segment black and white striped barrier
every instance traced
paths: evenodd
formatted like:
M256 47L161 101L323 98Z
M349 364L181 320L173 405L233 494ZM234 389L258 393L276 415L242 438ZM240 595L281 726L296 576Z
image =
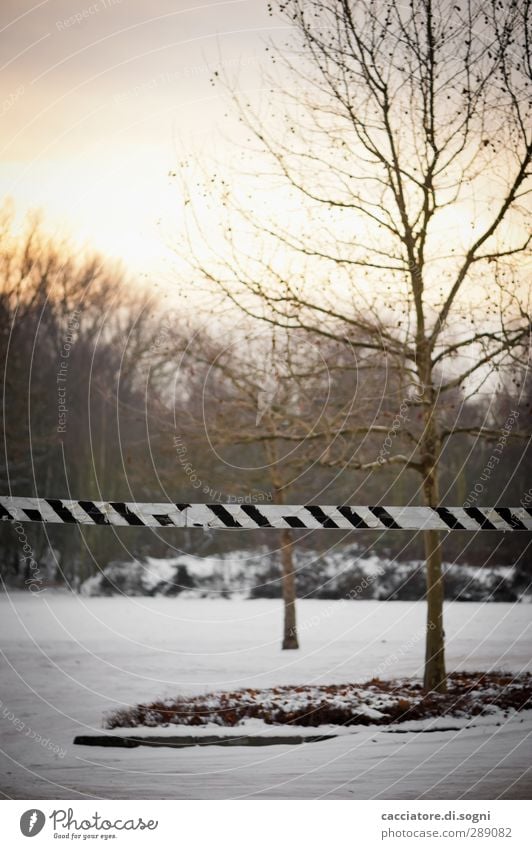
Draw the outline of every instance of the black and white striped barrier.
M521 507L486 507L482 508L440 507L410 507L289 505L211 504L145 503L10 497L0 497L0 518L7 521L75 524L109 526L134 526L230 529L286 528L327 529L422 530L427 529L476 531L480 530L515 531L532 530L532 509Z

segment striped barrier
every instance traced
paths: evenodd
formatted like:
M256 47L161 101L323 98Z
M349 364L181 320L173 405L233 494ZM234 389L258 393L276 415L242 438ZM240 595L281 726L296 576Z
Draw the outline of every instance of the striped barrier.
M237 503L225 504L202 504L111 502L77 500L10 497L0 497L0 518L6 521L52 523L109 526L132 526L231 529L337 529L408 530L521 531L532 530L532 509L523 507L437 507L413 507L293 505L254 505Z

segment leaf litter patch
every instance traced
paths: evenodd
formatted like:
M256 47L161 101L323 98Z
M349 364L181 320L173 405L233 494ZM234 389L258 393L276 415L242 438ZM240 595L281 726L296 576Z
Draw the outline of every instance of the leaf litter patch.
M108 729L126 728L187 727L215 726L236 728L254 718L272 726L295 726L317 728L321 726L368 726L393 725L408 721L440 717L471 718L477 716L504 715L532 708L532 676L529 672L518 675L503 672L481 673L454 672L448 677L448 691L444 694L424 691L419 680L406 678L385 681L375 678L363 684L283 686L262 689L246 688L228 692L222 691L188 697L180 696L120 709L104 717L104 727Z

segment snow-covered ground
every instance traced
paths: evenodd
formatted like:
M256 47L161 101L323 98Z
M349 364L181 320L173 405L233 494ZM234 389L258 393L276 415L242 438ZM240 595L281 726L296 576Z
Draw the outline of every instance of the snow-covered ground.
M281 604L277 601L209 600L175 598L93 598L46 591L37 596L20 593L0 594L0 680L1 788L4 796L19 798L364 798L530 798L532 783L530 769L532 717L527 713L434 725L453 729L423 733L431 724L410 724L403 734L387 728L353 728L333 740L296 746L172 749L110 749L72 746L73 736L101 732L104 712L153 698L225 688L304 683L338 683L421 673L425 608L424 603L361 601L307 601L299 603L301 651L280 651ZM522 671L530 668L530 605L456 603L446 605L447 659L449 669Z

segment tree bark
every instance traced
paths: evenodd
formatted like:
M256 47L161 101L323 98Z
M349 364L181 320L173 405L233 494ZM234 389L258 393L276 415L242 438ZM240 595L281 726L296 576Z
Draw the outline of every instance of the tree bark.
M297 634L296 615L296 601L295 578L293 564L293 544L292 535L290 529L283 529L281 533L282 590L283 594L284 610L284 622L282 648L284 650L299 649Z
M444 693L447 688L444 641L445 637L443 622L443 604L444 598L442 568L441 540L439 530L425 530L424 541L426 565L426 584L427 620L424 678L424 689ZM426 506L437 507L439 500L438 467L439 441L434 408L431 404L426 412L423 442L423 472L424 476L423 487Z
M435 530L426 530L424 536L426 567L427 623L424 680L424 689L439 692L447 692L444 649L443 606L443 584L442 571L441 544L439 532Z

